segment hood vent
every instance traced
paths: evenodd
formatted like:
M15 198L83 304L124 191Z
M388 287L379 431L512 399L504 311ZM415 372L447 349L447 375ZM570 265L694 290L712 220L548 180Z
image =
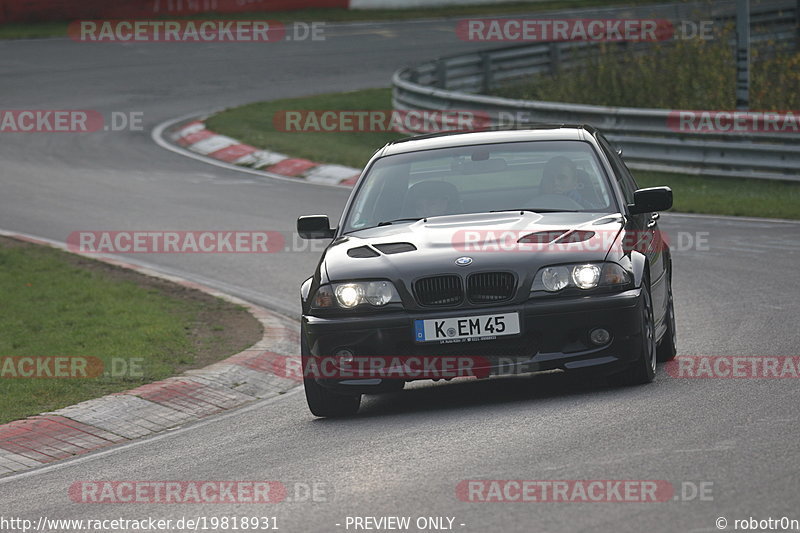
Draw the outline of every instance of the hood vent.
M389 255L413 251L417 250L416 246L410 243L386 243L382 244L376 244L372 246L377 249L384 254Z
M368 258L379 257L380 254L368 246L362 246L347 250L347 256L354 258Z
M416 246L410 243L384 243L370 246L366 245L349 249L347 252L347 256L354 258L370 258L379 257L380 255L375 249L387 255L403 253L417 250Z
M605 217L597 220L592 223L594 225L602 225L617 222L619 223L623 221L622 215L614 215L609 217Z
M583 242L589 240L595 236L595 232L591 231L580 230L576 230L562 238L558 240L558 244L569 244Z
M541 231L525 235L518 240L518 243L547 244L557 239L565 234L569 230L552 230L550 231Z

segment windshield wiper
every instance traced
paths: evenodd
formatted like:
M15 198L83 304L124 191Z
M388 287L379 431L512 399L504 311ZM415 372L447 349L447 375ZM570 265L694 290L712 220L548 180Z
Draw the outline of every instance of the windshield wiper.
M391 225L395 223L402 222L414 222L418 221L422 219L422 217L418 217L416 218L402 218L389 221L383 221L378 223L377 225L378 227L383 226Z

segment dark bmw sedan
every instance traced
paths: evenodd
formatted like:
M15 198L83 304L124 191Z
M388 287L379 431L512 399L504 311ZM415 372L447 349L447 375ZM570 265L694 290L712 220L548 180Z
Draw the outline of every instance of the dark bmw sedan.
M333 239L323 254L314 275L302 285L302 359L306 396L313 415L330 417L355 414L362 395L398 390L409 380L512 374L556 370L597 373L622 386L652 382L658 360L669 360L676 354L670 249L658 229L658 212L672 207L672 191L666 187L639 189L620 156L599 132L588 126L554 125L521 130L445 134L417 137L390 143L373 156L351 194L338 227L333 230L326 215L301 216L297 224L300 237Z

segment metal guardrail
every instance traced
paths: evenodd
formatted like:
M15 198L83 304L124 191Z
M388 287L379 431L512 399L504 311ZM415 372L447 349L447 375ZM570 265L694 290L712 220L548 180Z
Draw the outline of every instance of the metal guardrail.
M490 115L493 125L507 125L520 122L587 123L599 128L613 143L624 149L626 162L633 169L675 171L691 174L800 181L800 133L705 133L682 131L674 126L674 117L670 110L616 107L519 100L481 95L505 82L527 76L577 67L595 50L598 44L586 42L538 42L442 58L397 71L393 77L393 106L399 110L470 110ZM752 7L753 41L773 45L799 46L797 0L763 1ZM708 8L704 15L722 23L733 20L733 3L727 2ZM697 6L683 4L672 10L670 19L675 20L697 17ZM648 43L620 43L619 46L632 46L646 54Z

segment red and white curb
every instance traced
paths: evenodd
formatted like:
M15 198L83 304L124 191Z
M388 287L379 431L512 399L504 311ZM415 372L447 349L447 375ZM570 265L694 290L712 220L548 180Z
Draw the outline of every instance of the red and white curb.
M112 258L93 256L92 258L206 293L247 309L262 324L264 332L259 342L234 356L201 369L189 370L181 375L141 386L135 389L90 400L55 411L0 425L0 477L159 432L261 399L280 395L297 386L298 381L278 376L273 370L278 361L283 362L287 356L299 358L299 327L297 322L240 299L206 286ZM65 244L18 233L0 230L0 235L37 244L55 247L72 253Z
M173 127L169 128L165 136L172 143L196 154L226 163L288 178L299 179L314 183L353 187L360 174L360 170L340 165L321 164L309 160L291 157L287 155L257 148L240 142L233 138L215 133L207 129L203 120L192 120Z

